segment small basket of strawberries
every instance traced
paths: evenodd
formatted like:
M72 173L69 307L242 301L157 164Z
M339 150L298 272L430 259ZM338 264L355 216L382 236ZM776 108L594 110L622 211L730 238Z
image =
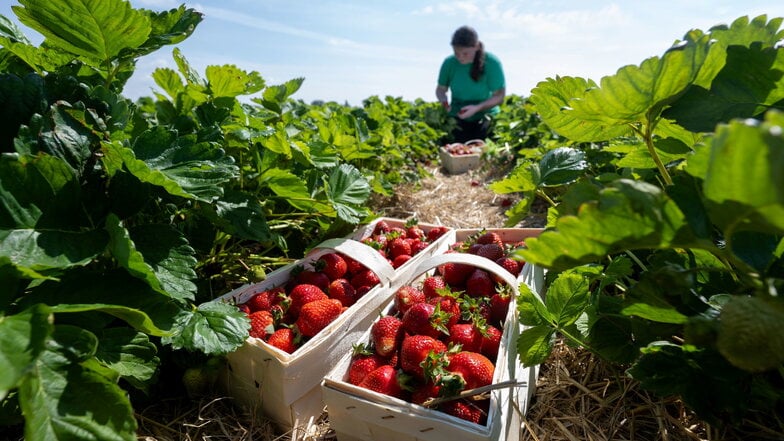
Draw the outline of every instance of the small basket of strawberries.
M451 174L459 174L475 168L479 166L481 162L481 156L485 148L485 142L479 138L462 143L453 143L442 146L439 150L439 156L443 167Z
M513 415L519 397L528 396L515 390L527 387L524 369L518 362L514 347L520 329L513 304L518 291L516 276L490 258L468 253L450 252L428 258L419 265L408 283L398 287L377 320L323 381L322 387L331 425L341 439L360 439L481 440L498 439L507 434L512 421L519 420L519 415Z

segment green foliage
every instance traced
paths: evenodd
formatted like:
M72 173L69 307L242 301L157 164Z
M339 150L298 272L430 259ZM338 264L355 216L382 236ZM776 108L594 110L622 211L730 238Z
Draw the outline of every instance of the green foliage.
M710 424L731 426L752 413L774 414L784 407L784 390L781 386L781 290L784 285L782 269L784 132L782 65L781 20L761 16L751 20L743 16L730 25L689 32L660 57L649 58L638 66L626 66L599 82L562 76L539 83L530 100L546 125L565 138L572 152L559 160L558 198L550 198L550 225L539 237L526 240L527 248L518 251L518 258L550 269L545 303L523 290L517 304L521 319L528 326L517 343L520 358L527 364L542 363L550 354L554 337L559 334L622 367L644 387L660 395L678 395ZM541 169L557 157L555 148L523 160L508 177L492 185L496 193L521 192L529 199L548 196L538 191L548 184ZM516 222L527 213L519 208L509 217ZM576 152L584 153L581 167Z

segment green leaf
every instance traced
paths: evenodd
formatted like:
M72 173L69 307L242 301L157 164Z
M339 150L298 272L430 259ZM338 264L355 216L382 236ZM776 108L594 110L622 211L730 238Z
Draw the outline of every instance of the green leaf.
M573 148L565 147L560 147L549 151L543 155L536 169L538 171L537 182L537 186L557 186L566 184L574 181L583 175L588 166L584 152Z
M84 109L73 107L66 102L60 101L52 106L50 112L46 115L41 131L39 144L42 151L63 159L80 175L84 172L88 162L92 158L94 145L99 139L95 131L89 126Z
M41 354L32 370L25 376L19 388L19 399L25 418L25 439L31 441L71 440L76 439L131 441L136 439L135 432L137 427L132 407L124 391L115 383L94 371L83 367L80 363L91 358L97 343L95 336L81 329L70 326L58 326L45 351Z
M530 326L542 325L555 320L548 309L546 309L539 298L531 289L527 284L519 284L519 295L516 301L516 305L518 312L520 322L525 325Z
M121 305L110 304L92 303L79 304L75 303L61 303L50 306L53 313L79 313L89 311L96 311L105 313L123 320L135 329L154 336L168 336L170 333L157 327L150 317L144 311L137 309Z
M185 91L185 86L176 71L170 68L156 68L152 74L153 81L166 92L172 100L176 100L179 94Z
M43 114L47 106L44 81L40 75L33 73L21 77L8 73L2 73L0 77L0 141L4 148L12 144L12 140L17 134L22 124L28 124L31 117L36 113Z
M150 19L143 13L132 8L130 3L122 0L20 0L21 6L12 6L21 23L37 31L46 37L47 42L80 56L87 62L91 62L96 66L116 58L124 48L137 48L146 41L151 31Z
M287 158L291 158L292 154L291 142L285 130L280 127L271 134L267 134L259 139L262 145L267 149L273 152L283 155Z
M160 361L157 355L157 347L150 341L148 336L132 329L121 327L103 329L99 337L99 344L95 356L102 363L119 374L123 378L135 387L142 390L146 390L151 380L155 377Z
M257 72L253 71L248 73L233 65L216 66L212 65L206 68L206 76L209 86L211 92L214 97L235 97L241 95L248 95L259 91L264 88L264 80Z
M589 304L589 280L577 270L568 270L559 274L557 278L551 283L547 290L546 305L555 321L554 325L564 328L576 322L585 309Z
M516 166L508 176L502 179L492 182L488 187L494 192L500 194L506 194L518 192L528 192L536 190L537 186L530 168L530 164L521 164Z
M332 203L336 211L339 218L351 224L357 224L365 214L355 207L362 207L369 197L371 190L370 185L359 170L355 167L349 164L343 164L330 172L327 190L327 196Z
M178 8L160 12L145 10L140 11L149 17L151 25L151 31L147 40L140 46L129 52L135 57L148 54L160 48L165 45L177 44L190 36L194 31L196 27L203 19L203 14L195 11L194 9L186 9L184 5L180 5Z
M104 231L96 230L81 232L48 230L44 231L38 231L31 229L17 229L15 230L0 230L0 256L6 256L10 258L13 264L21 268L39 272L55 269L63 269L86 265L104 251L108 241L108 237Z
M111 213L106 220L106 228L109 233L110 239L109 247L113 257L116 259L119 265L129 271L129 273L143 280L154 289L160 292L169 295L162 288L160 283L151 267L145 263L143 255L137 251L134 243L131 239L128 232L122 225L118 217Z
M522 363L526 366L532 366L540 364L546 361L552 351L553 347L554 330L547 326L541 325L523 330L517 340L517 349L518 355Z
M202 304L197 309L190 311L184 311L177 319L178 334L164 340L164 342L170 343L174 349L184 349L192 351L201 351L208 355L217 354L225 354L233 351L243 344L247 337L250 324L246 314L240 311L235 306L216 301Z
M280 244L283 239L278 233L273 233L267 222L264 209L255 196L245 192L237 191L227 191L226 195L220 200L215 202L213 206L205 207L206 214L212 223L233 236L263 243L275 242Z
M681 141L673 138L667 138L663 139L658 139L653 143L658 156L664 164L666 164L686 158L687 154L691 152L690 148ZM624 167L640 169L655 169L657 167L650 153L644 144L640 143L635 145L633 150L622 158L615 164L619 167Z
M694 162L707 159L707 165L694 165L705 170L703 191L710 204L708 208L712 220L723 230L726 238L731 238L734 231L745 230L776 234L784 233L784 176L781 172L784 168L784 134L781 129L784 125L784 112L769 111L763 123L759 124L747 121L735 121L719 128L713 141L709 157L694 158Z
M52 331L52 318L51 313L47 307L39 304L25 310L17 314L8 316L0 316L0 372L4 372L0 379L0 401L4 400L10 390L16 388L20 380L32 367L44 349L46 340Z

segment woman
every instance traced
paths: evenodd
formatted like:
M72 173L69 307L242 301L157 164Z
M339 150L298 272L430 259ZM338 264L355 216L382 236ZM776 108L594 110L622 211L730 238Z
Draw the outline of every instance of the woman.
M485 51L476 31L468 26L462 26L454 32L451 42L454 53L445 59L440 68L436 96L451 116L456 118L457 126L451 134L452 142L464 142L474 139L485 139L490 133L492 117L500 111L499 107L505 96L505 78L500 60L494 55ZM446 95L451 90L451 106Z

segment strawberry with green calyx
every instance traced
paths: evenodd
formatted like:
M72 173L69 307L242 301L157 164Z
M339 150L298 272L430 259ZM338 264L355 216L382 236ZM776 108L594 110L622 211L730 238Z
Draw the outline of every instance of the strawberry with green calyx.
M348 270L348 266L343 256L335 252L330 252L322 255L315 261L314 266L315 271L318 272L324 273L328 278L331 281L344 277Z
M512 296L510 291L508 289L504 289L497 292L491 296L489 301L490 309L490 322L497 326L501 326L506 318L510 305Z
M392 366L388 365L382 365L366 375L359 384L358 386L383 394L398 398L402 398L403 391L409 389L408 383L409 377L402 373Z
M432 357L438 357L438 354L443 354L447 349L446 345L441 341L429 336L423 335L408 335L403 338L400 351L400 365L403 371L421 380L425 380L425 371L422 363L433 353Z
M440 337L441 333L448 334L448 327L443 326L449 321L448 313L441 311L439 306L426 302L412 305L402 318L403 328L409 335L425 335L434 338Z
M267 337L266 342L270 345L279 349L284 352L291 354L297 349L301 341L301 336L297 334L294 330L289 327L281 327L273 332L272 334Z
M401 255L405 255L412 256L412 251L410 242L406 239L402 237L399 237L394 239L389 243L388 248L388 254L391 259Z
M379 367L386 364L390 364L386 358L381 356L364 344L357 344L353 346L352 359L349 366L348 373L348 380L350 384L359 385L362 380L368 374Z
M498 245L503 249L504 245L503 241L498 233L494 232L489 232L483 229L477 234L476 238L475 243L485 245L483 244L487 244L494 243Z
M272 306L280 303L285 296L285 291L283 287L277 287L275 288L267 289L252 296L245 304L249 307L250 311L271 310Z
M442 333L448 336L450 327L458 322L461 316L461 309L458 300L458 294L448 293L450 294L431 298L427 302L437 306L431 318L431 325Z
M438 275L433 275L425 278L422 283L422 290L427 298L435 297L440 295L438 292L448 287L443 277Z
M454 395L463 390L469 389L473 389L491 384L493 379L495 365L485 356L477 352L461 351L456 353L448 355L448 363L446 367L447 373L443 373L438 380L444 391L444 396L449 396Z
M256 338L263 339L274 331L274 317L270 311L262 310L250 313L248 316L250 320L250 325L249 336Z
M389 357L397 350L403 337L403 325L402 320L394 316L388 315L380 318L373 323L370 332L370 337L376 353L384 357Z
M303 336L308 337L313 337L337 318L345 309L339 300L327 298L310 302L303 305L296 321L296 327Z
M420 227L417 218L411 218L405 223L406 233L406 237L412 239L421 239L426 237L424 230Z

